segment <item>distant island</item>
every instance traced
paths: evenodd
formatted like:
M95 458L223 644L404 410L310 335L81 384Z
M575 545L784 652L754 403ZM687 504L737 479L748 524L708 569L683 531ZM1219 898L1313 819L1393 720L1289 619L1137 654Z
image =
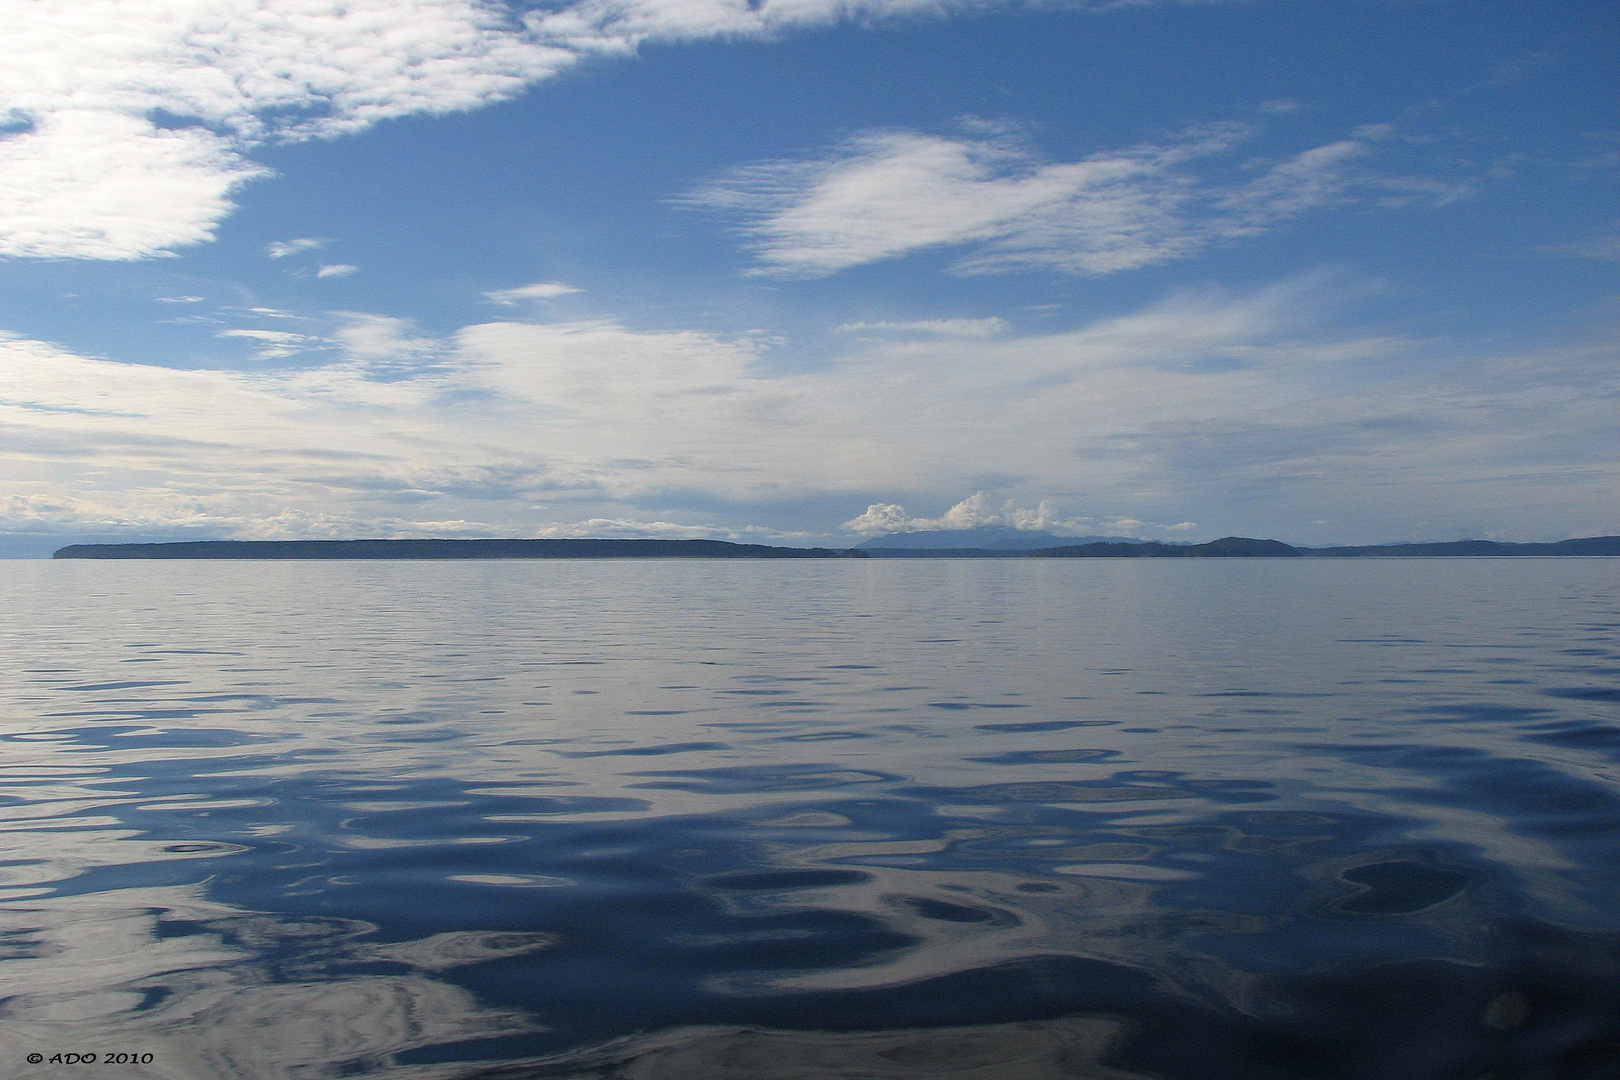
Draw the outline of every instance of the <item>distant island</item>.
M1035 557L1137 557L1179 558L1192 557L1284 557L1301 558L1540 556L1620 556L1620 536L1605 536L1540 543L1517 543L1476 540L1430 543L1407 543L1388 545L1338 546L1315 548L1296 547L1276 540L1227 537L1199 545L1167 545L1156 542L1104 542L1050 548L1024 553Z
M54 551L54 559L417 560L617 558L760 559L882 558L1286 558L1574 556L1620 556L1620 536L1603 536L1542 543L1513 543L1482 540L1307 548L1267 539L1227 537L1202 544L1167 544L1142 540L1079 538L1087 542L1034 548L942 547L864 545L850 549L782 547L711 540L614 539L390 539L253 541L214 540L160 543L76 544Z
M864 553L839 549L783 547L699 539L681 540L653 539L365 539L347 540L234 541L226 540L150 543L69 545L52 553L54 559L225 559L248 560L429 560L599 558L682 558L783 559L864 557Z

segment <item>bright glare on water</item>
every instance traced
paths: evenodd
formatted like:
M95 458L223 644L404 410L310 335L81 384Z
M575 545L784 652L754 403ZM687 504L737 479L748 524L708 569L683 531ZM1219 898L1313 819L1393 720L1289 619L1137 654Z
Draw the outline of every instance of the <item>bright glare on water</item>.
M1620 1059L1620 560L1049 560L1045 561L0 562L0 1075L123 1078L632 1077L650 1080L1139 1077L1196 1080L1615 1077ZM24 1066L26 1054L97 1053L96 1064Z

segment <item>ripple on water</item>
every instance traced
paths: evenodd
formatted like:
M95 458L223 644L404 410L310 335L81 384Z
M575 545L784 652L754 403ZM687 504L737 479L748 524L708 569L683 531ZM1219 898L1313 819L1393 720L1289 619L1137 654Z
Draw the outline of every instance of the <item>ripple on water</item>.
M1087 1077L1233 1080L1426 1076L1611 1077L1620 1067L1620 799L1610 659L1620 654L1620 607L1603 566L1568 564L1169 566L901 563L838 566L568 565L40 566L0 567L0 728L8 763L0 778L0 982L9 1040L39 1046L110 1042L164 1052L164 1080L283 1076L770 1078Z

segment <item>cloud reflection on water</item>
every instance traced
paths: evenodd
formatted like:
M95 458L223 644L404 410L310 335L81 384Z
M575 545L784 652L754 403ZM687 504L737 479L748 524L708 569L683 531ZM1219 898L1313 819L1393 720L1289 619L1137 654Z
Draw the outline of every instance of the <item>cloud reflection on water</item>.
M1473 567L1431 564L1416 595L1409 566L1115 567L845 563L837 566L302 566L19 564L0 580L0 644L19 662L0 674L0 917L6 922L4 1047L102 1045L166 1051L153 1078L324 1077L359 1071L457 1080L484 1059L495 1076L722 1076L816 1067L899 1079L937 1061L1028 1047L1027 1076L1192 1075L1188 1046L1213 1039L1232 1062L1292 1039L1347 1054L1332 1031L1379 1032L1452 1062L1605 1050L1600 999L1619 983L1612 898L1620 806L1607 733L1607 661L1620 657L1611 592L1579 565L1516 566L1486 586ZM1374 1005L1408 981L1457 1002L1455 1018L1386 1018ZM1491 681L1514 649L1513 682Z
M3 1046L7 1059L28 1052L147 1052L155 1057L153 1064L119 1069L118 1075L201 1080L208 1078L336 1077L387 1066L393 1056L416 1048L531 1032L536 1024L521 1012L482 1005L466 990L429 975L455 967L533 951L550 943L543 935L458 933L381 947L360 941L376 928L345 919L295 919L242 910L207 899L203 884L96 892L7 902L2 910L8 927L0 989L5 1004ZM455 1069L408 1069L412 1077L451 1076Z

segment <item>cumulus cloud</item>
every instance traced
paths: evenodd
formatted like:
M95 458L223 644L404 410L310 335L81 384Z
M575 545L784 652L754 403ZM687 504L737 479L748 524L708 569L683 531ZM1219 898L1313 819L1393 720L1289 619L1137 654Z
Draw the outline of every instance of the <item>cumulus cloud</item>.
M230 140L203 128L160 129L144 118L101 109L59 107L39 115L28 130L0 137L0 255L121 260L167 253L171 248L212 240L218 223L231 208L230 193L241 184L265 172L238 155ZM0 74L0 94L5 94L12 79ZM0 73L9 61L0 46ZM11 27L0 40L11 41Z
M1421 197L1443 202L1458 195L1456 186L1410 178L1384 178L1363 167L1374 151L1366 140L1345 138L1266 165L1248 181L1200 177L1195 166L1232 150L1255 133L1248 125L1232 123L1192 129L1169 141L1095 153L1075 162L1047 162L1014 133L981 126L955 137L892 129L864 132L819 156L748 165L686 195L683 203L739 216L743 234L760 261L759 273L813 277L930 248L969 247L953 268L966 275L1036 267L1076 274L1108 274L1182 258L1219 242L1264 231L1286 219L1367 192L1393 204Z
M631 54L645 41L766 36L850 18L866 20L979 8L986 0L772 0L746 5L723 0L593 0L534 8L485 0L33 0L8 6L0 52L0 256L125 260L149 257L212 239L239 186L268 172L248 158L262 143L351 134L388 118L469 110L514 96L589 56ZM307 249L308 240L271 245L272 258Z
M1053 500L1042 500L1034 507L1020 506L1013 500L1006 500L997 506L985 492L978 492L955 504L937 518L914 517L900 504L886 503L872 504L860 515L841 524L842 529L867 537L906 532L958 531L987 527L998 527L1075 536L1089 534L1136 536L1147 530L1186 531L1194 527L1194 523L1184 522L1169 526L1155 525L1133 518L1098 519L1091 517L1064 517Z
M320 266L316 273L316 277L320 279L349 276L358 271L358 266L347 264L330 264Z
M486 299L499 304L511 305L523 300L540 299L551 299L581 291L577 288L558 282L542 282L509 289L488 291L483 294Z

